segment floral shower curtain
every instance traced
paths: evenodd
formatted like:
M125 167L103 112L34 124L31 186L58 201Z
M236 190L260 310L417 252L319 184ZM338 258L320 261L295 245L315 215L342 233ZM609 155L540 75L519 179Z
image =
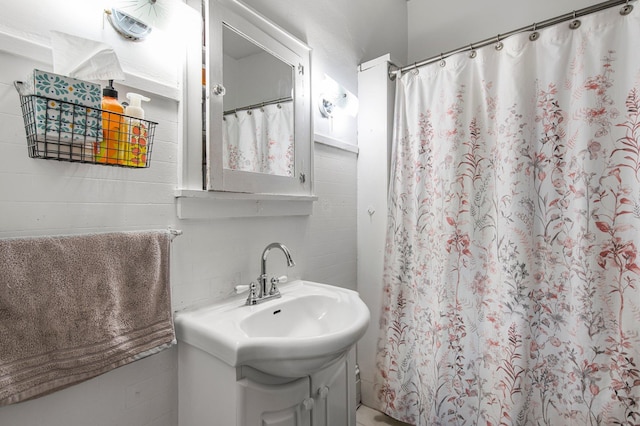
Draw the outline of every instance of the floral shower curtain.
M225 115L224 120L223 143L224 148L223 164L225 168L236 170L265 173L275 175L292 177L294 173L294 149L293 102L289 101Z
M377 391L380 408L392 417L418 425L640 425L640 106L640 12L637 7L629 16L620 16L617 7L581 18L582 26L572 31L566 23L542 30L536 42L523 34L507 38L501 51L491 46L479 50L475 59L462 54L447 58L445 66L432 65L404 75L397 83L394 151L384 281L384 304L379 345Z

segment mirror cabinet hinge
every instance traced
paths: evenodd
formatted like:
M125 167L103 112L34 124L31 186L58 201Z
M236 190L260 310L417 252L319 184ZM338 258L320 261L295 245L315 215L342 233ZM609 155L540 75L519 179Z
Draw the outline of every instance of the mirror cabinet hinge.
M299 64L298 67L298 72L300 75L304 75L304 66L301 64Z

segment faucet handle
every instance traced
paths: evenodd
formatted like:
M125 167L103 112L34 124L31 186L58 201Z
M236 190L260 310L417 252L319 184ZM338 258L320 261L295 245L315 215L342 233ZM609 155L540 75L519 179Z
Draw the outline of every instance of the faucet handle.
M286 275L282 275L282 276L275 278L277 277L273 277L271 280L272 285L275 284L286 283L288 280L288 276Z
M251 288L251 284L255 284L256 283L252 283L249 285L238 285L234 287L235 291L236 294L240 294L250 290Z
M235 287L236 294L239 294L248 290L249 290L249 294L246 301L245 305L255 305L257 302L257 285L255 282L252 282L248 285L239 285Z
M279 277L273 277L271 280L271 286L269 291L269 295L274 295L279 294L279 291L277 287L277 284L287 282L288 278L286 275L283 275Z

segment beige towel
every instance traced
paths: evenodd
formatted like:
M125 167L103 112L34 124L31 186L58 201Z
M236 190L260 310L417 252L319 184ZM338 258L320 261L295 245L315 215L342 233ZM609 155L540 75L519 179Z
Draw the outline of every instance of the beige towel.
M175 342L169 290L169 257L170 233L163 231L126 232L53 237L17 238L0 240L0 406L14 403L47 394L101 374L167 347Z

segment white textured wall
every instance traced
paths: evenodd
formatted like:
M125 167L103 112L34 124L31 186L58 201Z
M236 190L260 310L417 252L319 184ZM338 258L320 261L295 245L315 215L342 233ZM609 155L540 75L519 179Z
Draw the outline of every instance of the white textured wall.
M26 142L18 96L11 82L25 77L31 68L38 67L46 70L50 65L5 53L0 50L0 130L0 237L79 233L139 229L160 229L176 224L173 191L176 185L177 121L177 102L155 97L146 109L147 118L160 122L153 147L153 163L150 169L130 169L31 159L27 156ZM175 360L177 352L173 348L82 384L37 400L0 408L0 425L105 425L173 425L177 419L174 401L177 397Z
M174 310L228 296L236 284L249 282L259 274L259 255L268 242L281 241L289 246L298 265L288 275L355 288L356 277L355 222L355 153L317 144L315 159L317 200L313 216L211 220L179 220L176 216L174 194L177 184L179 147L182 134L178 100L151 94L152 102L145 106L147 118L159 122L150 168L140 170L32 159L28 158L23 125L13 81L24 78L31 68L51 69L51 57L46 49L34 48L42 57L7 54L7 34L47 46L51 28L110 43L116 50L126 72L179 91L181 87L181 52L163 33L148 41L133 44L120 39L102 19L102 9L111 2L74 0L25 0L18 2L3 1L0 22L0 237L77 233L175 227L185 231L172 245L171 277ZM171 349L72 387L38 399L0 408L0 426L83 426L88 425L175 426L177 422L176 349ZM318 6L313 1L285 0L251 0L253 6L313 47L313 83L326 72L356 93L357 63L390 50L406 51L406 31L394 29L406 20L405 0L382 0L371 6L367 0L348 2L330 0ZM333 137L351 144L356 144L355 126ZM275 254L268 264L273 273L284 273L284 260ZM118 84L121 96L131 89ZM384 25L392 19L394 27Z
M414 63L482 40L558 16L602 2L599 0L485 0L481 1L463 0L452 3L442 1L438 2L427 0L409 0L408 5L408 63Z

